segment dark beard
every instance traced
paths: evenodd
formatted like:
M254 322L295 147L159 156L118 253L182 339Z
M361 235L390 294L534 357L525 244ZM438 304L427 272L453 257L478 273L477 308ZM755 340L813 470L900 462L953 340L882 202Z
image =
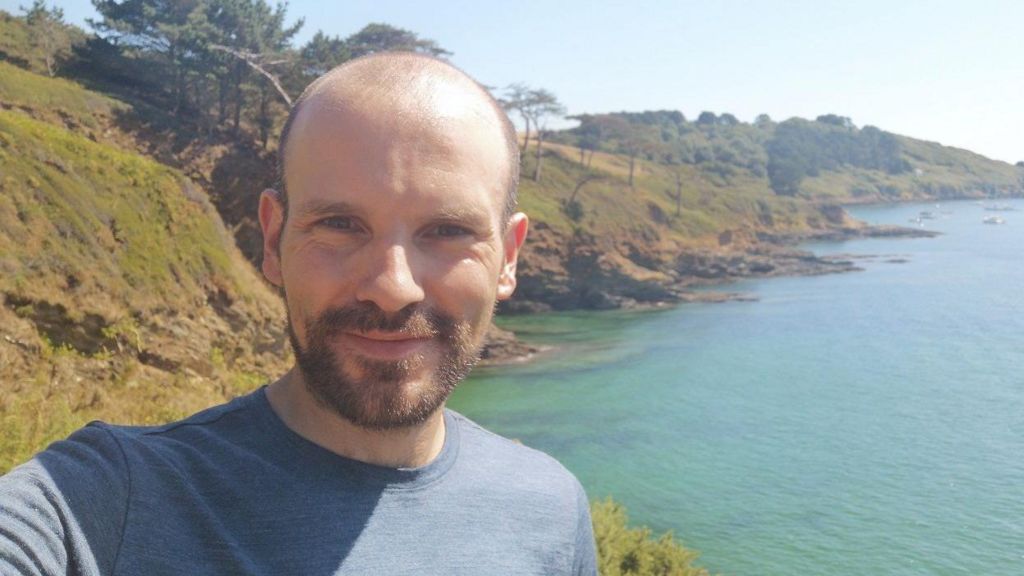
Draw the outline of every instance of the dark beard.
M469 322L458 323L453 317L436 310L410 306L393 315L387 314L371 303L358 303L344 308L329 309L307 323L305 350L299 343L289 315L288 326L289 337L306 387L319 405L334 412L355 425L371 430L387 430L410 427L422 423L441 406L460 381L468 374L479 358L479 351L472 343L472 331ZM427 382L413 393L406 392L404 384L425 359L420 355L398 361L384 361L354 355L340 360L331 346L331 341L346 331L354 332L387 331L400 331L412 337L430 337L441 347L440 361ZM356 370L346 369L343 360Z

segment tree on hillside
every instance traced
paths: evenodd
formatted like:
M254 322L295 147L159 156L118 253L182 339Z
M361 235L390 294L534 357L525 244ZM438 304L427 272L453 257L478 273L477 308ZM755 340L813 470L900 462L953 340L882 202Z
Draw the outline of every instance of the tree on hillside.
M634 186L637 159L641 156L653 157L661 146L660 140L655 134L655 126L640 124L633 124L616 115L610 127L617 141L617 151L628 156L629 160L629 166L628 183L630 187Z
M321 32L298 51L291 44L304 23L301 19L289 25L286 21L287 3L270 3L266 0L92 0L99 17L89 23L97 33L102 50L91 50L106 61L115 57L128 64L118 71L122 83L133 87L132 91L155 100L152 104L167 110L189 125L211 131L229 125L234 135L241 135L247 123L266 148L269 136L291 102L292 95L300 93L313 79L351 58L383 51L412 51L442 58L452 54L434 42L407 30L380 23L372 23L346 38L329 37Z
M607 143L610 150L629 157L629 169L628 184L632 187L634 183L638 158L643 157L651 159L664 156L669 153L671 138L666 142L658 113L616 113L612 114L586 114L576 116L581 125L573 130L577 135L578 146L586 146L580 141L587 137L598 138L597 144Z
M697 121L697 124L702 125L714 125L717 121L717 116L712 112L708 111L704 111L699 114Z
M849 117L841 116L834 114L827 114L823 115L819 115L816 119L816 122L827 124L844 128L853 129L855 127L852 121Z
M218 77L218 121L224 122L227 100L234 104L233 128L236 132L240 129L242 113L251 97L256 99L254 117L262 147L266 147L273 124L274 102L278 97L286 107L291 105L292 99L280 76L294 66L295 57L290 48L290 42L304 24L302 19L290 26L285 27L286 7L282 3L272 7L262 0L219 0L208 4L204 14L209 25L205 31L206 49L222 56L214 76Z
M92 0L101 18L90 22L100 37L141 65L132 70L138 85L155 87L158 96L169 96L171 112L212 130L230 120L234 131L239 133L243 118L250 119L258 129L261 141L266 143L275 118L284 106L275 102L279 96L285 105L291 100L283 79L293 77L297 59L289 44L304 24L301 19L288 27L285 23L287 4L270 5L264 0ZM210 110L213 106L217 110L211 119Z
M717 118L717 123L724 126L735 126L739 124L739 120L731 113L723 113Z
M577 200L577 196L588 183L600 181L606 179L605 174L593 173L584 173L576 182L573 190L568 199L563 200L562 209L563 213L575 224L579 224L585 214L582 203Z
M38 50L42 56L48 75L53 78L56 74L56 66L58 61L70 52L71 44L71 39L63 19L65 14L62 9L58 7L47 8L45 0L35 0L29 8L19 7L25 14L24 18L31 32L31 41L34 49Z
M529 142L531 125L534 129L537 142L536 151L536 163L533 176L533 181L539 181L541 176L543 145L546 134L546 124L551 118L564 116L566 109L553 93L545 89L535 89L521 83L514 83L505 88L506 96L498 100L506 111L516 111L524 121L526 134L521 149L521 154L525 154Z
M540 181L542 165L542 153L547 121L552 118L564 116L566 110L554 94L544 89L539 89L533 92L533 103L528 109L528 113L532 118L533 123L536 128L536 164L533 179L536 183Z
M580 126L575 130L577 138L576 144L580 152L580 166L590 167L594 152L600 149L604 138L604 133L602 123L591 121L592 115L582 114L567 117L580 122Z
M389 51L405 51L421 53L440 58L451 56L451 52L441 47L433 40L419 38L417 34L407 30L380 23L371 23L345 40L345 45L351 58L358 57L378 52Z
M298 74L302 85L298 88L299 92L311 81L348 60L373 53L387 51L410 51L442 58L452 56L451 52L439 46L436 41L422 38L410 31L379 23L372 23L347 38L326 35L321 31L299 49Z
M176 113L181 109L186 91L186 78L195 63L203 41L200 22L205 3L200 0L127 0L120 2L113 0L93 0L93 4L102 19L89 21L90 25L105 39L121 48L152 56L157 69L150 70L153 76L167 78L173 101L173 109Z
M300 59L300 74L310 81L353 57L346 41L336 36L328 36L319 30L311 40L306 43L299 51Z
M524 139L520 149L520 155L524 157L531 133L531 117L526 113L531 104L532 94L533 90L525 84L516 82L509 85L505 88L505 96L497 100L508 113L517 112L524 124Z

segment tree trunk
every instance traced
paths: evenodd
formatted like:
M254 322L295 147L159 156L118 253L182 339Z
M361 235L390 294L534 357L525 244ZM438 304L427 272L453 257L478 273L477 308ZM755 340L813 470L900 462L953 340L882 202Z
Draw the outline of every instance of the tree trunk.
M233 123L233 129L236 135L239 131L240 127L240 120L241 114L244 104L243 80L244 68L244 63L235 63L235 84L234 88L235 98L235 105Z
M537 129L536 134L537 134L536 159L536 163L533 180L536 182L540 182L542 163L542 152L543 138L541 129Z
M218 124L223 123L227 117L227 105L229 84L228 79L228 74L225 73L220 76L218 84Z
M45 63L49 77L55 77L55 55L54 40L52 37L53 32L51 30L47 30L43 39L44 57Z
M520 152L521 156L525 156L528 144L530 137L530 121L528 117L524 115L523 118L525 125L525 130L523 143Z
M182 69L176 57L176 50L173 45L169 51L169 57L171 65L173 69L173 97L174 103L173 110L173 114L176 115L180 112L182 97Z
M634 181L635 162L636 158L636 153L630 155L629 170L629 176L628 183L630 187L633 187Z
M233 129L236 135L239 131L240 127L240 119L243 102L242 101L242 92L239 86L235 91L235 106L233 118Z
M269 95L265 83L261 84L259 116L259 125L262 148L266 151L271 124L271 119L269 115Z

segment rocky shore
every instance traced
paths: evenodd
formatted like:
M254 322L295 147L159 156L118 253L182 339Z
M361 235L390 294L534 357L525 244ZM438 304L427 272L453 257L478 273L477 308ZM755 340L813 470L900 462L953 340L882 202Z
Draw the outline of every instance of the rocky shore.
M499 307L502 314L539 313L547 311L580 309L599 310L656 307L695 302L755 301L757 296L746 293L713 289L744 279L786 276L808 276L859 271L858 261L885 258L885 262L898 263L907 261L897 256L847 254L819 256L795 246L810 241L838 242L864 238L934 237L938 232L897 226L864 226L841 228L801 235L758 235L756 241L741 247L687 248L670 255L662 246L640 251L635 243L610 249L589 238L574 238L576 244L560 242L548 227L536 230L520 264L519 289L515 298ZM513 333L492 326L481 360L488 364L528 361L543 349L516 339Z

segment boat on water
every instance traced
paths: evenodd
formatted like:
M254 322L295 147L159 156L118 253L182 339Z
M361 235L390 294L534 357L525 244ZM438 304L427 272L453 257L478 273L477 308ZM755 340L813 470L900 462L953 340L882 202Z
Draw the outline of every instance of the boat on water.
M936 218L933 212L927 211L921 211L919 214L918 218L922 220L926 220L934 219Z
M981 221L986 224L991 224L996 225L1005 223L1004 219L997 216L988 216Z

